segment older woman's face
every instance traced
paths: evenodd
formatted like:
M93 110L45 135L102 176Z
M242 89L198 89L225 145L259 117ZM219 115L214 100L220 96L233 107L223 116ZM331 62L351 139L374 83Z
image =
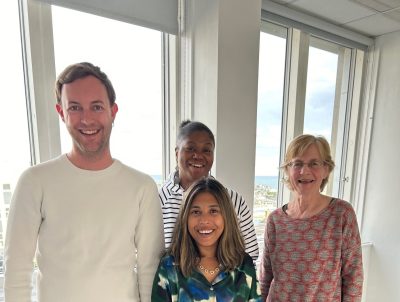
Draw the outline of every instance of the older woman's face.
M202 177L207 176L212 167L214 155L214 144L207 132L199 131L191 134L181 141L179 145L176 149L176 158L179 171L180 183L185 189L191 185L195 181Z
M329 168L325 165L317 147L314 145L310 145L301 156L294 157L291 161L291 165L287 167L287 172L289 179L290 184L294 192L300 195L319 194L320 192L320 187L323 180L325 178L329 175Z

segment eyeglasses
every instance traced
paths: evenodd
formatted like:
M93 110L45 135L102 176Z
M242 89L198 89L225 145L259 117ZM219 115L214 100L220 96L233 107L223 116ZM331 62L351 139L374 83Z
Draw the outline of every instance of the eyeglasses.
M317 170L324 166L325 164L325 162L321 161L313 161L306 163L305 163L301 161L295 161L288 164L288 166L292 168L292 169L296 171L300 171L306 164L310 170Z

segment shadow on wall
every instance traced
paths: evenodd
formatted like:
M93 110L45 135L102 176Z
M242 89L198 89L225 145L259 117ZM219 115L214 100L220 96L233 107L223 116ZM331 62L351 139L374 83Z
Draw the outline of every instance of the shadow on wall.
M366 302L367 301L366 296L366 291L368 280L368 275L370 259L370 254L373 247L373 245L371 242L367 242L362 244L362 250L363 264L364 278L363 287L362 298L362 302Z

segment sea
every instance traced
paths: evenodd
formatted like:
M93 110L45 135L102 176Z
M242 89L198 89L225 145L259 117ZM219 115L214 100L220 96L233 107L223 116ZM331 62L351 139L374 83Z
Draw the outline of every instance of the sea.
M277 190L278 188L279 183L278 176L255 176L255 185L266 185L271 188ZM161 175L151 175L157 184L161 184L162 183L162 179Z

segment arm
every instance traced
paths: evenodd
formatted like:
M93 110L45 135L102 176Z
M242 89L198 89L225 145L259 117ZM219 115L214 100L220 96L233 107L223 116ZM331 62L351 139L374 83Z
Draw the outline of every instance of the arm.
M243 238L245 242L245 251L252 257L253 261L257 260L259 255L259 251L257 239L254 226L251 212L244 198L240 195L232 190L228 189L231 198L238 216L239 220L239 225Z
M249 268L248 272L249 272L251 279L251 286L249 295L248 300L250 302L259 302L263 301L261 296L260 285L257 279L256 271L252 260L253 259L249 258L248 266Z
M152 180L143 185L143 192L140 203L139 217L135 233L135 243L137 251L138 280L140 300L143 302L150 302L151 288L154 277L160 257L162 251L164 246L164 240L162 224L162 219L160 203L157 190L155 183Z
M151 300L153 302L167 302L172 301L172 294L170 288L170 281L168 277L168 273L167 269L163 263L163 261L161 260L154 278L152 289Z
M30 170L27 170L20 178L13 194L8 220L5 247L5 271L4 292L6 301L21 302L26 302L31 301L33 261L36 249L37 239L42 219L41 210L42 196L41 187Z
M271 215L267 218L267 223L265 227L264 238L264 249L260 265L260 270L259 274L260 278L260 284L263 301L265 301L269 293L270 288L273 277L272 263L271 262L269 247L270 246L269 233L272 232L274 228L271 219Z
M341 271L342 283L342 301L347 302L356 302L361 301L363 281L363 269L362 260L361 241L360 237L355 213L349 204L348 211L345 213L343 229L342 267Z

